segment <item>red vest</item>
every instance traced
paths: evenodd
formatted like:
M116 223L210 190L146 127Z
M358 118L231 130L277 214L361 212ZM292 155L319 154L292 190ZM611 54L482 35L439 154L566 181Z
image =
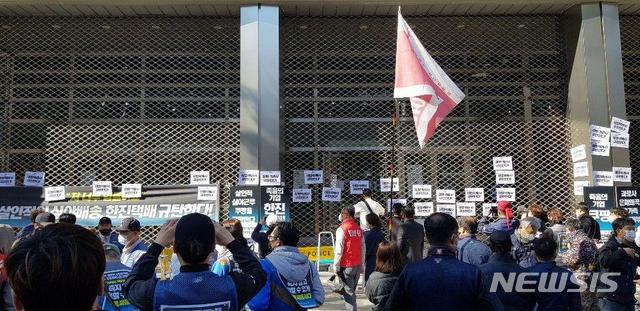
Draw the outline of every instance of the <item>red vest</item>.
M340 267L352 267L361 266L363 261L362 260L361 247L363 242L363 231L353 218L344 222L340 227L341 230L343 230L344 237L344 241L343 254L340 263Z

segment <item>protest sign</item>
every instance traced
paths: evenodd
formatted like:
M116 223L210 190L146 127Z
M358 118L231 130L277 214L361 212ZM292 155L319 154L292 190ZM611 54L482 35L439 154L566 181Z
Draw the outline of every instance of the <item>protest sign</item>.
M206 185L210 184L210 172L208 171L192 171L190 174L190 184L193 185Z
M311 189L301 188L294 188L293 191L292 197L292 201L295 203L311 203L312 201L312 191Z
M433 202L415 202L413 203L415 215L417 217L426 217L430 215L435 211L433 211L434 205L433 207Z
M380 191L383 192L391 192L391 178L381 178L380 181ZM393 178L393 191L396 192L400 190L399 183L399 179L397 178Z
M439 203L446 203L455 204L456 201L455 190L447 190L439 189L437 190L436 191L436 202Z
M413 186L412 184L412 197L415 199L430 199L432 196L432 186L430 185L418 185L414 184Z
M495 172L496 176L496 184L515 184L515 172L513 171L497 171Z
M93 196L111 196L112 194L112 185L111 181L93 181L92 185L93 191Z
M307 184L322 184L324 181L323 175L323 171L321 170L305 170L304 173L304 183Z
M570 149L571 156L572 158L572 162L575 162L580 161L586 159L586 152L585 145L583 144L581 145L580 145Z
M142 195L142 185L140 184L125 184L121 185L121 194L122 198L140 198Z
M260 181L259 179L260 171L258 170L254 170L242 169L239 171L238 184L240 186L259 185Z
M281 186L281 172L279 171L260 171L260 185L263 186Z
M43 172L26 171L25 173L23 185L26 186L39 187L43 187L45 182L45 173Z
M338 188L323 187L322 194L322 201L335 202L340 202L341 200L341 193L342 189Z
M369 181L367 180L353 180L349 182L350 186L350 194L354 195L358 195L362 194L364 189L366 189L370 188L369 185Z
M456 205L457 210L456 211L456 215L459 216L476 216L476 203L472 202L457 202Z
M493 166L495 171L509 171L513 170L513 163L512 158L513 157L510 156L506 157L493 157Z
M499 201L503 201L514 202L516 199L516 193L515 188L496 188L496 200Z
M482 188L465 188L465 201L470 202L483 202L484 200L484 189Z

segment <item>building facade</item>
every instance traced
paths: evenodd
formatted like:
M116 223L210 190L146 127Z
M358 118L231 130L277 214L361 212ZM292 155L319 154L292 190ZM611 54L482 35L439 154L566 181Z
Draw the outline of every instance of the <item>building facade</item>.
M403 14L429 52L467 95L423 149L419 149L408 100L393 100L397 6L351 2L319 5L276 1L260 7L254 3L220 4L211 1L180 6L172 3L117 5L103 3L47 5L35 2L0 5L0 75L3 122L0 126L0 171L15 171L19 182L24 171L46 171L48 185L85 186L95 180L152 185L188 184L190 171L207 169L220 185L221 217L226 218L230 187L236 184L239 169L281 170L287 186L300 186L302 169L323 169L326 185L343 187L342 203L321 202L322 185L312 186L314 203L293 203L290 215L308 237L336 229L338 209L359 199L349 193L349 180L369 180L374 190L379 190L379 178L389 177L392 163L401 185L394 197L411 199L411 184L431 184L434 189L455 189L457 201L464 201L464 188L485 188L486 203L494 201L496 183L491 158L512 155L516 177L516 205L538 204L567 211L583 197L574 195L570 147L587 143L589 124L608 126L611 116L631 120L630 149L613 148L610 157L588 156L590 170L610 170L614 166L629 166L640 171L640 145L635 139L640 129L640 20L640 5L631 2L609 3L583 3L579 1L539 1L525 5L518 1L502 5L483 4L403 3ZM377 192L376 198L384 203L390 194ZM395 112L400 120L395 128L390 119Z

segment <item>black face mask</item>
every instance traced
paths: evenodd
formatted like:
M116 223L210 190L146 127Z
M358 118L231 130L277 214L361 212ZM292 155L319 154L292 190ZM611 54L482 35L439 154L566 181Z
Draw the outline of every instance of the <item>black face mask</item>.
M101 235L106 236L108 236L111 232L113 230L109 229L100 229L99 231Z

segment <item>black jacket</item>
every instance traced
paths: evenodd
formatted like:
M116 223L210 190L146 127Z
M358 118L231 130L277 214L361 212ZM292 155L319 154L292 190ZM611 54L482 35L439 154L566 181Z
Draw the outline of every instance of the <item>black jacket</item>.
M374 271L370 276L365 288L365 292L367 296L368 300L374 304L373 310L385 310L385 306L388 298L399 276Z
M152 310L156 285L158 280L155 276L155 269L158 264L158 257L164 248L160 244L153 243L148 250L136 263L133 267L124 285L124 293L127 299L134 305L142 310ZM238 306L244 306L264 285L266 281L266 276L259 262L251 253L248 247L243 245L239 241L234 240L226 246L233 255L234 259L238 264L242 272L230 272L229 275L233 279L237 292ZM183 266L180 271L189 270L193 267L201 268L197 266ZM201 269L209 269L208 264Z
M366 283L370 276L374 271L375 269L376 259L376 254L378 247L379 243L384 240L384 234L379 227L374 229L364 232L365 242L365 272L365 281Z
M603 246L599 251L598 260L600 267L600 273L616 272L621 274L618 276L612 276L607 278L617 284L617 289L613 292L607 293L598 291L597 296L603 298L623 304L634 304L636 300L634 296L636 287L633 281L637 268L640 263L639 257L640 253L640 248L634 243L627 245L620 244L615 237L611 237ZM633 248L635 251L635 258L631 258L623 249L623 245L626 248ZM598 289L610 287L600 281Z
M258 244L259 248L259 258L263 259L270 254L271 251L269 247L268 235L272 230L270 227L265 234L265 232L261 232L262 224L258 223L254 229L251 235L251 239Z
M425 235L423 226L412 219L409 219L402 223L398 231L397 239L397 244L404 258L406 263L415 262L423 259L423 252Z

